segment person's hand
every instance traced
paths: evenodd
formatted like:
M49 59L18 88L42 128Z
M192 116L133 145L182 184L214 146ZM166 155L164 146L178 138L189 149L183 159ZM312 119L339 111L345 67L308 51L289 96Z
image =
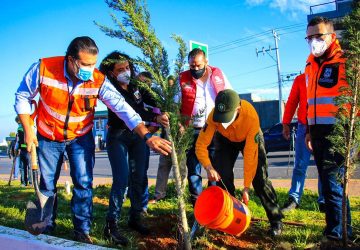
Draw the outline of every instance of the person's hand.
M27 151L30 152L31 152L31 147L34 142L35 146L38 146L38 141L36 136L32 130L27 131L29 132L25 132L24 139L24 141L27 146Z
M308 150L311 152L313 151L311 140L311 137L309 133L307 133L305 137L305 144Z
M162 113L162 114L156 116L156 122L160 124L165 127L168 127L169 125L169 119L166 113Z
M245 187L243 190L242 195L242 199L246 206L247 204L248 206L249 198L249 189Z
M179 123L179 132L182 136L185 132L185 129L183 125Z
M210 165L210 166L205 167L207 174L208 180L211 181L218 181L216 182L220 181L221 177L215 169Z
M290 139L290 128L288 124L282 124L283 126L282 134L285 139L288 140Z
M153 136L148 139L147 139L146 143L149 147L155 151L160 153L164 155L168 155L172 151L171 142L168 141L157 136Z

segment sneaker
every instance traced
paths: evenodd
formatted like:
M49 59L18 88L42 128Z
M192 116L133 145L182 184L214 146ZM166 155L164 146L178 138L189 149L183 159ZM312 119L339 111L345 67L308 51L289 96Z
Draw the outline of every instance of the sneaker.
M281 235L282 233L283 226L282 222L278 222L274 223L271 223L271 227L269 231L268 230L268 234L272 237L276 237Z
M115 220L111 220L106 222L106 225L104 229L104 238L112 242L117 245L127 246L128 242L127 238L126 238L120 234L119 229Z
M128 222L128 227L132 229L143 235L149 235L150 233L150 232L149 228L144 225L142 221L141 223L141 217L140 215L138 216L130 216L130 218Z
M325 213L326 209L325 203L318 203L319 209L319 210L321 213Z
M74 231L74 235L73 239L76 241L88 244L93 244L93 241L89 235L89 234L84 233L76 231Z
M293 198L289 197L288 200L283 206L281 210L282 212L286 212L290 211L299 207L299 205L295 202Z

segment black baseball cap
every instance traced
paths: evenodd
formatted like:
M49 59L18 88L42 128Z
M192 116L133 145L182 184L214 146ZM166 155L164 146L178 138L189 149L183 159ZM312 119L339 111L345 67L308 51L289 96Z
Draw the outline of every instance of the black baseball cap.
M240 102L240 98L238 94L233 90L229 89L225 89L227 90L220 91L216 97L215 101L215 105L213 119L214 122L225 123L229 122L233 117L236 109L239 106Z

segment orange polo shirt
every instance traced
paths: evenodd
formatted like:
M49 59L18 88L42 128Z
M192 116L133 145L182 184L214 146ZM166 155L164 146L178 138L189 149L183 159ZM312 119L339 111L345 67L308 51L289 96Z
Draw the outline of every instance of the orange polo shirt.
M203 166L209 166L211 164L207 148L211 142L213 136L216 131L218 132L232 142L241 142L246 141L243 153L244 163L244 187L250 187L251 184L256 173L258 161L258 149L260 125L258 115L254 107L248 102L242 99L240 104L239 114L232 124L226 129L219 123L213 121L214 108L211 112L204 127L201 131L196 143L196 154L199 161ZM218 156L219 157L226 157L226 155Z

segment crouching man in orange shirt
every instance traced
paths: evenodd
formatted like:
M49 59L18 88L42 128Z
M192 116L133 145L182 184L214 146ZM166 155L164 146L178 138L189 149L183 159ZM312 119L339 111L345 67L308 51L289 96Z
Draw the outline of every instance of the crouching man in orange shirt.
M240 99L237 93L232 90L229 89L219 92L215 100L215 107L209 115L206 123L200 133L196 145L196 154L201 164L206 170L209 181L216 181L216 185L227 189L232 196L235 196L234 176L233 169L240 150L244 159L244 186L242 198L246 205L250 199L248 193L251 183L265 210L271 226L269 233L272 236L277 236L281 234L282 230L282 224L281 220L283 216L280 209L275 191L268 177L268 166L264 144L263 136L260 128L258 115L253 106L248 102ZM209 158L207 148L211 142L214 135L216 138L214 159L212 165Z

